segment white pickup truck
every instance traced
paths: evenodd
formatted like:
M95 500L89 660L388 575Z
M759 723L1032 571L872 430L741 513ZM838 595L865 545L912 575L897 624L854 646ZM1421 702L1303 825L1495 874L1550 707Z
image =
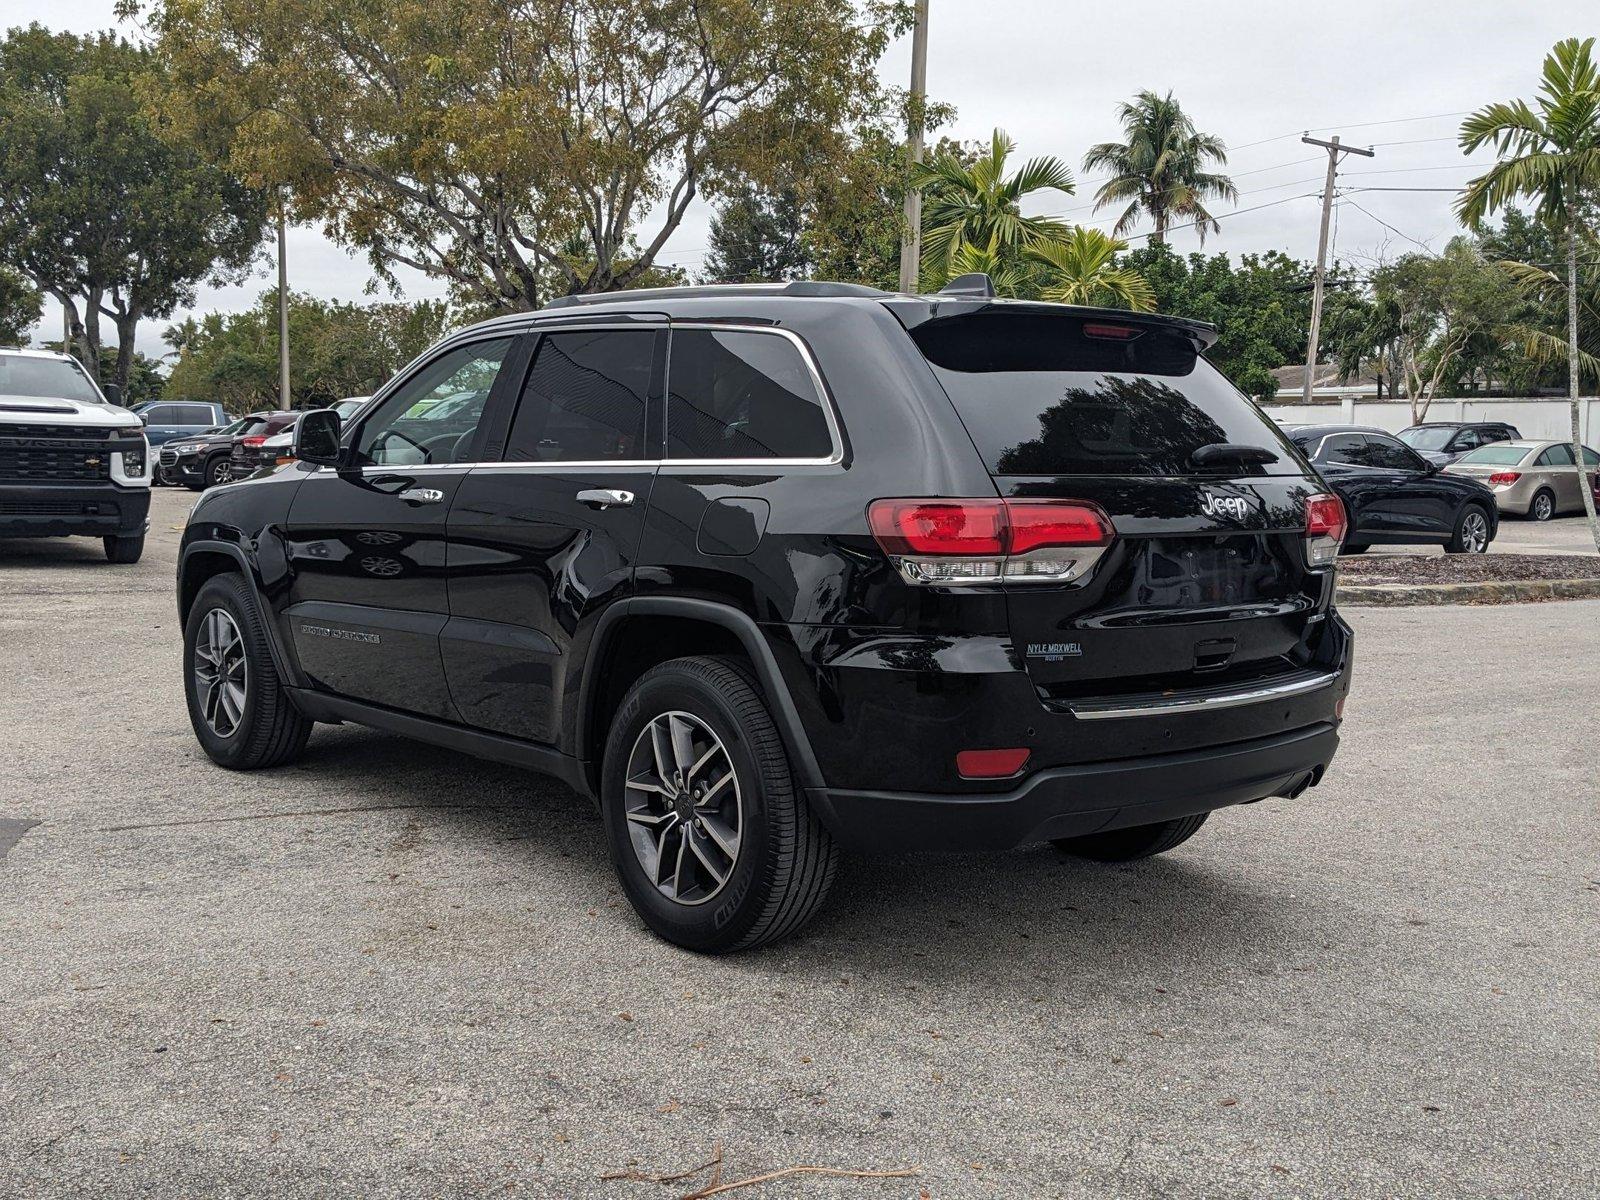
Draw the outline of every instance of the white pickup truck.
M143 552L150 503L149 446L139 417L109 400L73 357L47 351L0 349L0 537L99 536L112 563L136 563Z

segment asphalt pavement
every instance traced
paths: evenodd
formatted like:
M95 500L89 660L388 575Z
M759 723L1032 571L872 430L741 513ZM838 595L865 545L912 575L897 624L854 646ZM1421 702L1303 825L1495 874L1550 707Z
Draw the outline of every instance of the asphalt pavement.
M1341 752L1323 785L1300 798L1223 811L1179 851L1130 867L1086 865L1040 845L1001 855L849 861L827 911L796 940L732 959L697 958L651 938L618 894L592 808L560 784L362 729L319 727L301 763L252 776L218 770L198 750L183 709L172 579L177 532L190 495L157 493L150 549L137 567L107 566L96 541L0 542L0 1131L0 1196L399 1196L678 1197L710 1175L672 1185L602 1176L678 1173L723 1152L723 1182L797 1165L920 1172L912 1179L789 1177L734 1197L1572 1197L1600 1195L1600 916L1595 714L1600 711L1600 601L1485 608L1350 610L1359 659Z

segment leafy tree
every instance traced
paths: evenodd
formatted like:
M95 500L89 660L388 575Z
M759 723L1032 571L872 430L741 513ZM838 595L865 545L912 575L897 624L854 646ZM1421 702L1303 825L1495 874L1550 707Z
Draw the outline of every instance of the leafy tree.
M1475 245L1466 238L1454 238L1442 254L1412 253L1381 267L1373 273L1372 286L1376 301L1392 309L1397 335L1394 341L1394 361L1403 378L1413 423L1422 421L1439 387L1475 339L1500 337L1507 310L1516 300L1508 277L1483 260Z
M1243 392L1265 402L1276 395L1277 382L1272 370L1288 363L1304 361L1310 301L1308 287L1310 266L1273 250L1262 255L1243 255L1236 268L1224 254L1179 256L1163 243L1134 250L1123 259L1123 267L1138 272L1154 290L1157 311L1211 322L1219 327L1219 338L1206 357Z
M1116 255L1127 248L1126 243L1100 231L1078 226L1064 239L1038 242L1029 248L1029 257L1042 268L1041 293L1044 299L1075 304L1152 311L1156 305L1155 291L1138 271L1117 264Z
M1026 262L1013 250L1009 253L1000 247L994 239L986 245L979 246L963 241L958 243L948 262L948 273L951 278L972 273L980 273L988 277L996 295L1009 298L1034 298L1037 291L1032 264ZM1035 245L1054 244L1040 242Z
M291 363L291 391L297 407L320 407L348 395L369 394L458 322L442 301L356 305L291 293L289 306L290 338L297 351ZM180 354L167 382L168 397L216 400L233 412L276 407L278 382L277 294L270 289L247 311L236 314L211 313L174 329L179 331Z
M1585 484L1580 489L1596 552L1600 555L1600 524L1583 466L1579 394L1581 369L1578 253L1584 210L1600 196L1600 75L1593 58L1594 38L1559 41L1545 60L1541 90L1534 107L1522 100L1489 104L1463 121L1460 142L1465 153L1492 144L1500 158L1489 171L1469 182L1456 206L1463 223L1476 229L1488 215L1522 197L1534 200L1538 217L1565 235L1568 378L1575 466Z
M40 295L26 280L13 271L0 268L0 345L19 345L26 341L29 332L41 315Z
M710 282L780 282L805 276L808 264L805 246L802 204L798 189L789 184L770 194L747 184L728 199L714 216L709 233L709 251L703 271Z
M893 289L897 287L906 179L905 146L880 126L870 126L859 129L848 154L834 170L808 176L805 223L802 235L804 252L814 277Z
M697 196L717 196L746 181L769 187L797 174L796 163L846 159L851 128L883 104L874 63L908 12L904 0L427 0L155 0L151 22L187 91L168 110L185 126L238 132L228 160L247 176L289 185L298 217L323 220L333 237L367 251L381 277L403 263L451 283L460 301L506 310L536 307L553 291L594 292L631 286L648 271ZM564 252L573 235L584 240L583 255Z
M67 311L76 353L94 371L100 362L102 317L115 325L118 353L105 377L125 388L129 383L138 324L192 302L197 281L241 279L258 246L266 214L261 196L202 160L195 148L169 139L146 114L142 95L164 85L159 63L151 52L106 33L82 37L33 27L11 30L0 44L0 262L61 302Z
M1004 256L1016 254L1037 241L1063 237L1067 231L1061 223L1047 218L1023 216L1020 201L1036 191L1052 189L1070 194L1076 189L1070 170L1052 155L1031 159L1009 177L1004 170L1016 143L1001 130L995 129L988 149L968 163L954 146L942 145L924 163L912 165L910 184L923 189L923 270L938 285L951 276L954 255L963 243Z
M1118 107L1126 141L1097 144L1086 153L1082 166L1086 172L1108 171L1111 176L1096 192L1096 209L1127 203L1113 232L1126 235L1143 212L1154 221L1153 244L1163 244L1173 219L1194 224L1202 246L1208 233L1221 228L1204 203L1209 199L1237 200L1237 192L1229 176L1207 170L1209 164L1227 165L1226 147L1220 138L1200 132L1169 91L1164 98L1146 89Z

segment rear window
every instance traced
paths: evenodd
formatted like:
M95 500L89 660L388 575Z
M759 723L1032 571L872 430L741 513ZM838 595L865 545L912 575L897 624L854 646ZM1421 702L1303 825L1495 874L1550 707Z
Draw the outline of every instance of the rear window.
M1453 426L1430 426L1404 429L1397 435L1402 442L1414 449L1422 451L1443 451L1457 429Z
M1155 327L1043 314L977 313L925 322L909 332L951 398L993 475L1184 475L1202 474L1191 456L1204 445L1227 444L1263 448L1277 456L1273 463L1247 466L1225 461L1208 469L1230 475L1300 473L1286 442L1266 416L1197 354L1187 337Z
M1480 448L1465 455L1458 461L1462 463L1476 463L1492 465L1512 465L1520 462L1529 452L1529 447L1495 443Z

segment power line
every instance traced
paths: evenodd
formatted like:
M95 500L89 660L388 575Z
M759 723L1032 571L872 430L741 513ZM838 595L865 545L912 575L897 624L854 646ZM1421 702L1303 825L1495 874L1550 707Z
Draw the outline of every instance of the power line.
M1355 201L1348 200L1344 201L1385 228L1408 241L1431 253L1432 247L1414 238L1373 214Z

